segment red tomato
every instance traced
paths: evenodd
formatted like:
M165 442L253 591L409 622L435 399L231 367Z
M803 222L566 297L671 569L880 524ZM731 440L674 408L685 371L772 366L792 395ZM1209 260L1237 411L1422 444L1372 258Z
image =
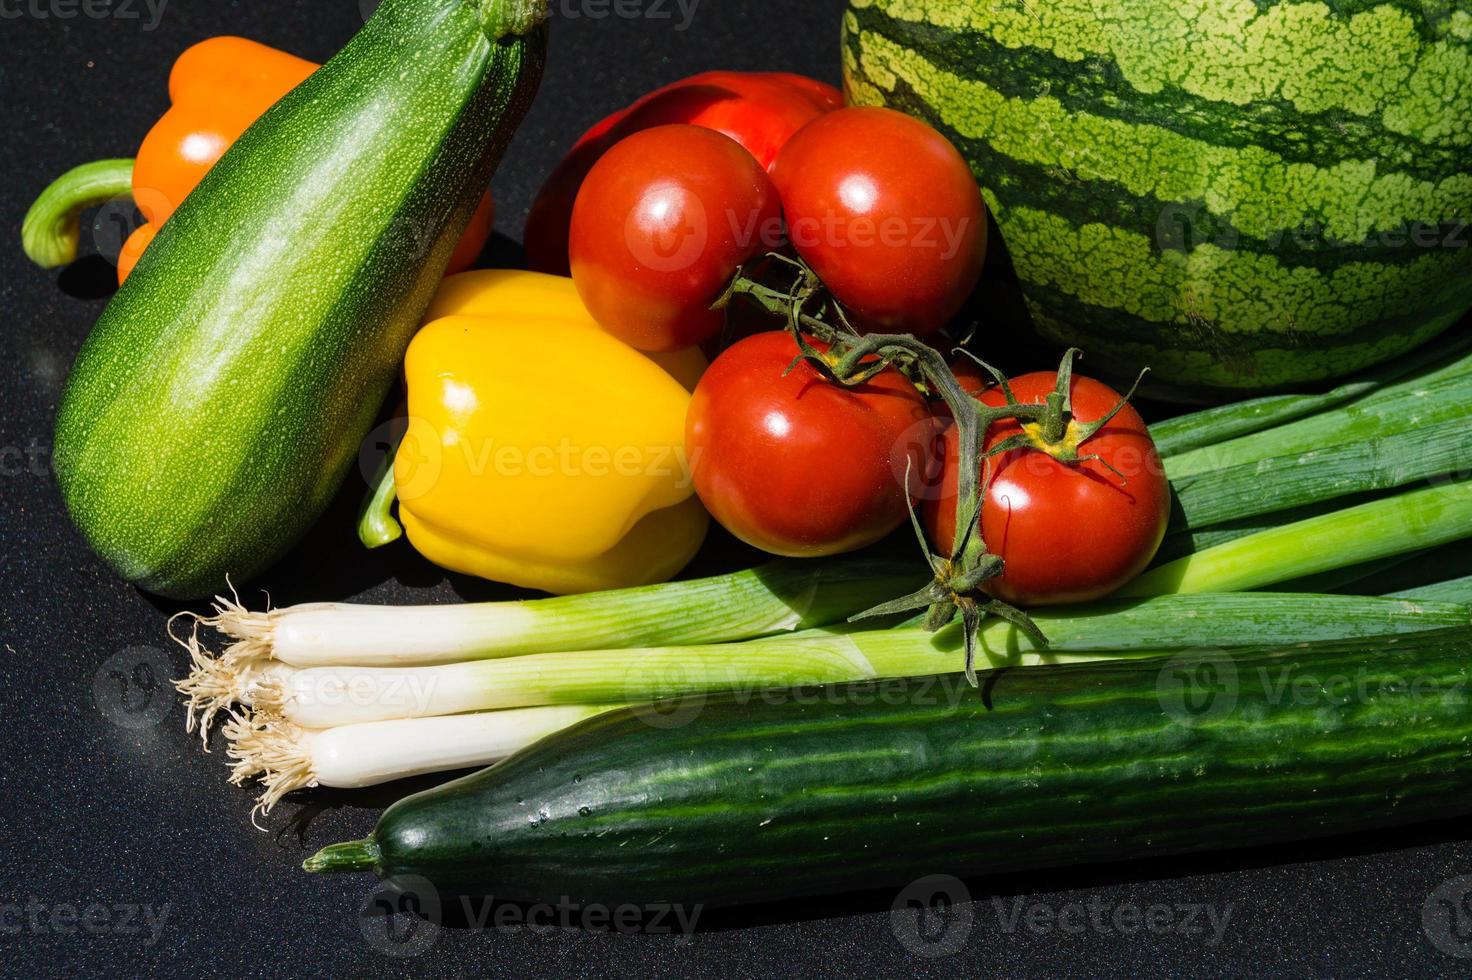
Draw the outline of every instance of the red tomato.
M1097 454L1120 474L1116 474L1096 459L1067 465L1038 449L1015 450L990 459L992 476L982 507L982 530L988 549L1004 558L1004 574L985 583L982 588L998 599L1024 606L1090 601L1114 592L1144 570L1162 542L1169 514L1170 493L1161 462L1143 421L1133 407L1125 406L1106 426L1078 448L1080 455ZM941 491L922 506L922 519L934 549L949 555L955 535L957 432L953 425L943 437ZM1083 424L1104 417L1121 399L1115 391L1096 380L1073 375L1071 397L1075 419ZM1037 372L1008 381L1018 403L1043 403L1057 385L1054 372ZM995 423L984 436L987 449L1023 431L1014 420ZM1001 391L993 386L979 397L985 405L1005 405Z
M570 249L572 276L587 310L610 334L643 351L669 351L697 345L720 333L724 313L710 308L728 286L738 266L767 250L780 232L780 206L767 172L738 143L714 131L676 124L638 132L610 149L587 176L573 210Z
M707 371L695 391L687 417L686 446L698 494L712 516L743 541L774 554L796 557L831 555L861 548L884 537L908 518L904 476L910 473L916 495L934 445L935 428L924 399L912 383L896 370L887 369L863 385L848 389L829 382L805 362L783 376L800 351L790 335L776 330L751 336L728 348Z
M979 280L986 251L986 211L977 184L966 162L946 138L925 123L898 112L881 108L847 108L816 118L788 141L771 171L783 204L792 244L861 328L873 332L934 333L959 311Z
M609 116L587 131L549 176L529 211L524 236L528 264L533 270L562 275L569 273L568 246L569 227L576 194L590 169L609 148L631 134L656 126L680 123L695 125L720 132L744 146L764 168L770 169L776 155L792 134L818 115L842 107L842 94L830 85L802 76L788 73L712 71L694 75L645 95L631 106Z

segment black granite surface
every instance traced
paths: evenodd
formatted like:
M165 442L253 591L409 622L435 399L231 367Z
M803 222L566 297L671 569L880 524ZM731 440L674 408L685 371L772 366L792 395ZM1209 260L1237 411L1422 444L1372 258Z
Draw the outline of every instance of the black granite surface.
M0 436L0 972L16 975L302 975L675 976L1021 976L1466 975L1472 958L1471 854L1465 826L1451 823L1324 843L965 883L972 901L919 923L900 894L867 894L702 916L695 935L623 934L551 927L475 930L454 924L385 936L381 917L358 915L375 891L366 877L308 877L297 866L318 845L367 833L380 807L406 787L356 794L324 793L281 806L263 834L249 824L250 793L225 785L222 753L202 754L160 681L180 669L181 653L164 640L164 620L172 609L117 581L71 530L48 472L52 417L67 366L108 296L112 267L93 257L58 275L30 268L17 247L20 219L32 197L55 175L84 160L129 155L166 105L167 66L190 42L234 32L322 61L351 35L374 0L0 0ZM551 64L542 92L494 185L501 209L493 257L512 259L523 216L541 177L584 127L653 86L708 68L784 68L837 81L837 1L635 0L616 9L602 0L557 0ZM499 594L492 586L443 575L401 546L366 556L354 546L348 520L362 484L345 490L343 505L266 583L277 602L354 597L386 602L453 602ZM701 559L702 571L736 565L750 557L718 540ZM116 249L115 211L89 237Z

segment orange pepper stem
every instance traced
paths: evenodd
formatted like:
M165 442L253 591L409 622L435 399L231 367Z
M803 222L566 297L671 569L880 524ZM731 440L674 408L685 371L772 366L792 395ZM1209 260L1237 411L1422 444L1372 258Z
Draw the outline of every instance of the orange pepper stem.
M25 216L22 227L22 243L26 255L39 266L50 269L67 265L77 258L81 236L80 214L88 208L131 196L134 159L104 160L78 166L57 179L40 194Z

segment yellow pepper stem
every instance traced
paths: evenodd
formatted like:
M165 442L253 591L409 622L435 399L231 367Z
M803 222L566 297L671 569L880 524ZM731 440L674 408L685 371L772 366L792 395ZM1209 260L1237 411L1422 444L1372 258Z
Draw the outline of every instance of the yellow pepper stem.
M392 514L392 507L397 497L392 454L387 454L381 464L375 483L362 508L358 525L358 536L364 546L371 549L389 544L404 535L402 527Z

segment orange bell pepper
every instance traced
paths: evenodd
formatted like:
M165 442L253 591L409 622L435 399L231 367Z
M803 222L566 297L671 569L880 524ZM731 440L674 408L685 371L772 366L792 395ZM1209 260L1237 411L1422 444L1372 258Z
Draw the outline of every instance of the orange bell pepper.
M202 41L184 52L175 63L168 82L172 106L148 134L138 152L133 177L134 201L147 220L125 243L118 259L119 283L125 279L166 220L214 164L256 119L320 67L316 64L248 39L225 36ZM474 264L489 237L494 220L493 200L486 194L451 259L446 275L464 271Z
M314 63L244 38L225 36L207 39L186 50L175 62L168 81L172 105L145 138L134 161L115 160L78 168L47 188L27 218L27 253L41 265L56 266L75 257L77 239L76 216L83 207L114 198L131 163L131 196L146 220L125 243L118 258L119 283L126 278L158 231L224 152L264 113L320 66ZM452 258L447 275L472 267L489 237L495 216L490 194L485 195Z

